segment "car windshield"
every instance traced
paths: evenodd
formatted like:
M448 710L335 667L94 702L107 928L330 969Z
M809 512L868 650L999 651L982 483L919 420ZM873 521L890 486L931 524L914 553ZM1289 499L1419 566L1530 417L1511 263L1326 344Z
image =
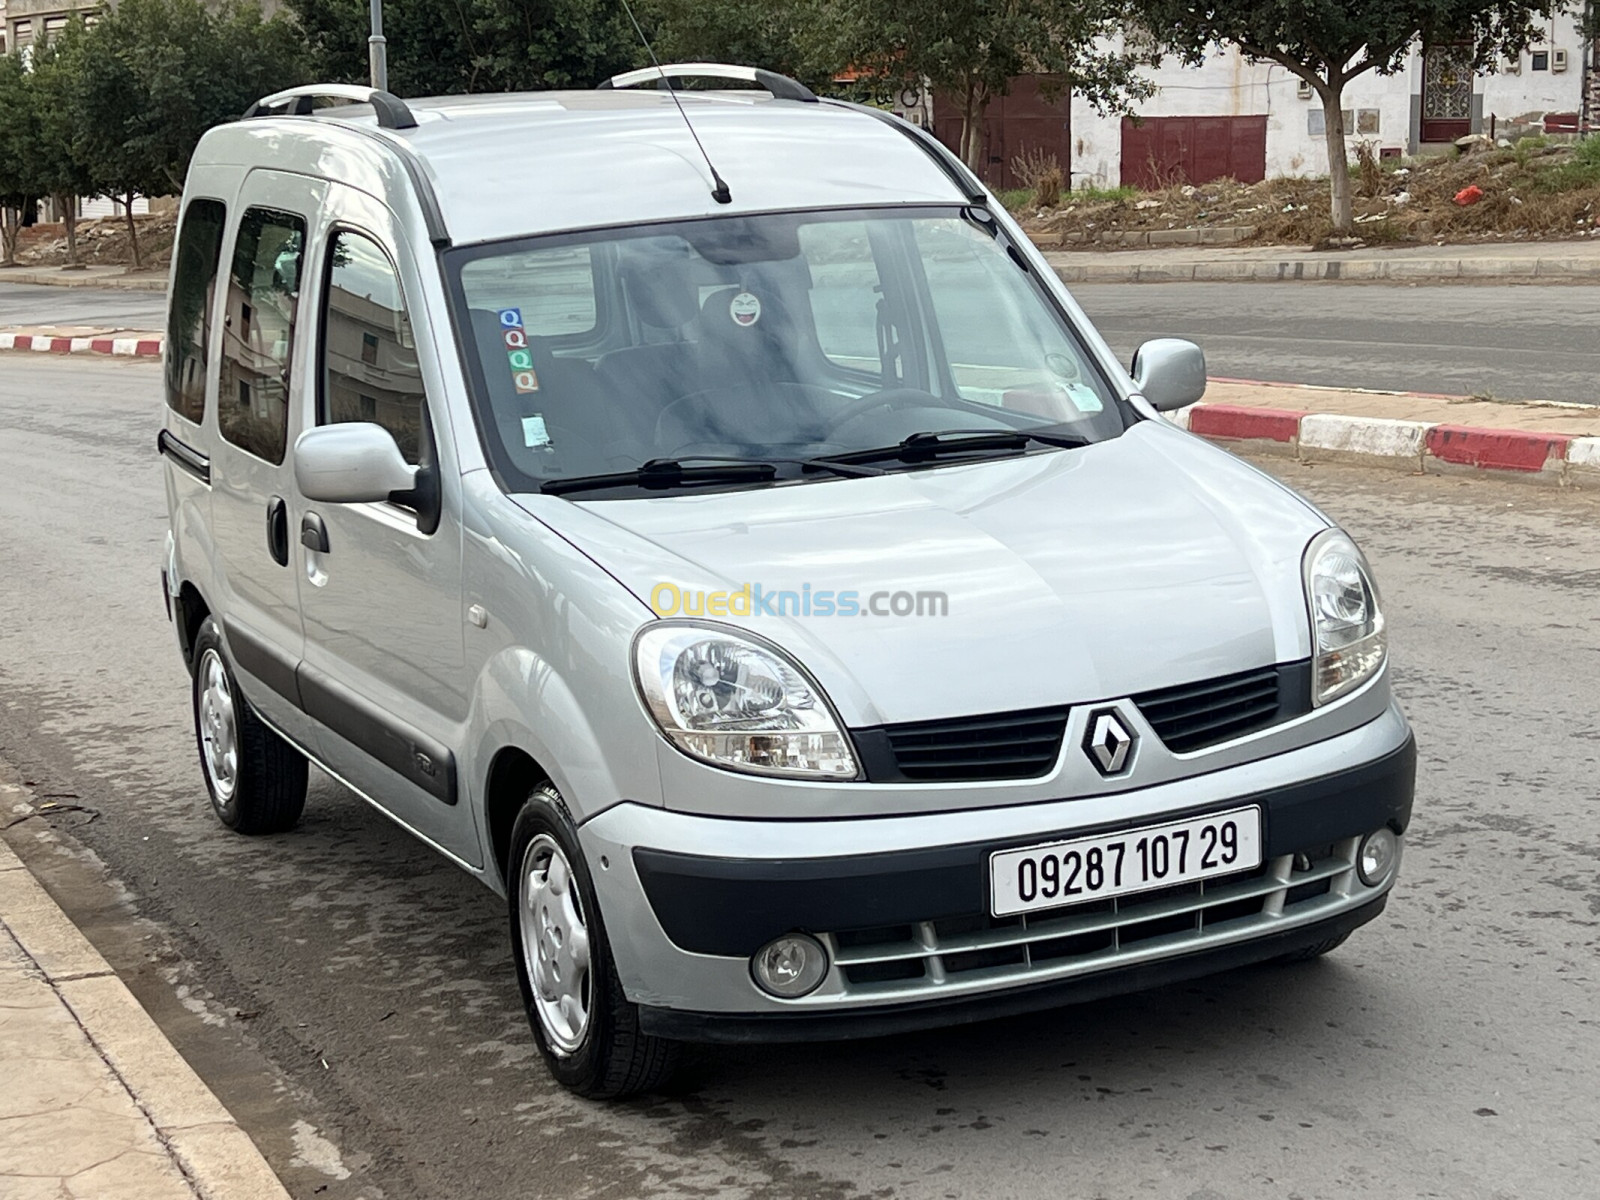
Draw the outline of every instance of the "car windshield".
M477 411L493 465L507 489L585 492L584 499L638 494L641 488L726 489L894 470L917 470L989 456L1057 452L1117 436L1131 418L1062 312L1018 262L981 209L896 209L726 217L489 244L455 250L447 260ZM769 464L773 470L733 469L749 461Z

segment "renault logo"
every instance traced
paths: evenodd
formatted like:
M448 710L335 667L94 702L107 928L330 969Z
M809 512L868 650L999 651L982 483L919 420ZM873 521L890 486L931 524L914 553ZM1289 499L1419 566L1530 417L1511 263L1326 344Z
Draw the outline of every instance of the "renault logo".
M1113 776L1122 773L1128 765L1137 739L1113 709L1101 709L1090 715L1083 747L1102 775Z

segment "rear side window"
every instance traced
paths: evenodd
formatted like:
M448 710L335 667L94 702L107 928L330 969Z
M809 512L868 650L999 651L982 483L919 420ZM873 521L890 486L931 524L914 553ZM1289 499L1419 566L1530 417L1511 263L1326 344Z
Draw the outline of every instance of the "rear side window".
M219 427L224 438L272 464L284 461L287 440L289 376L293 346L295 312L305 240L305 221L294 214L254 207L244 212L235 244L229 281L218 402Z
M414 339L396 270L386 253L367 236L347 231L337 233L330 250L322 342L322 422L376 422L392 434L408 464L419 464L425 394Z
M191 201L184 215L177 245L175 279L170 303L168 328L167 401L171 409L198 425L204 418L210 324L227 208L218 200L198 198Z

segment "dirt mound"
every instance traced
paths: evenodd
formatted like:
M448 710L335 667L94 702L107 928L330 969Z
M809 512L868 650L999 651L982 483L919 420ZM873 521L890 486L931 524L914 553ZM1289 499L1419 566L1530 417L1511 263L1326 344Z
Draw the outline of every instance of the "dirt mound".
M116 216L78 222L77 243L79 261L87 265L104 266L132 264L126 217ZM17 254L18 262L30 266L57 266L67 261L66 227L60 223L34 225L21 231ZM135 216L143 267L150 270L168 266L177 223L174 213Z
M1063 195L1057 207L1045 210L1024 202L1018 213L1029 232L1063 238L1064 247L1102 248L1120 243L1124 232L1204 228L1210 226L1252 226L1250 241L1314 246L1438 242L1483 242L1600 236L1600 137L1579 144L1553 145L1540 138L1528 138L1514 146L1493 147L1395 165L1373 161L1352 169L1356 240L1334 240L1326 178L1281 178L1248 185L1225 179L1197 186L1178 185L1147 193L1120 189L1114 194ZM1471 204L1458 203L1456 197L1474 186L1482 193Z

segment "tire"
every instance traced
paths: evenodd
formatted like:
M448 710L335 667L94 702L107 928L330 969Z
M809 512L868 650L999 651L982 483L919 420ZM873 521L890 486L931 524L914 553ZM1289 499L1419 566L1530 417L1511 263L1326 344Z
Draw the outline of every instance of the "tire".
M1312 945L1283 955L1273 961L1277 963L1287 965L1308 962L1324 956L1342 945L1351 936L1348 932Z
M235 679L216 622L208 615L202 622L193 649L195 666L192 695L196 740L201 768L213 811L224 826L246 835L278 833L294 828L302 816L307 790L308 767L306 757L265 725L250 707Z
M613 1100L662 1088L677 1069L682 1046L640 1032L637 1009L622 993L589 869L579 845L575 826L557 789L547 782L534 789L515 820L507 863L508 902L513 952L526 1015L550 1073L569 1090L588 1099Z

